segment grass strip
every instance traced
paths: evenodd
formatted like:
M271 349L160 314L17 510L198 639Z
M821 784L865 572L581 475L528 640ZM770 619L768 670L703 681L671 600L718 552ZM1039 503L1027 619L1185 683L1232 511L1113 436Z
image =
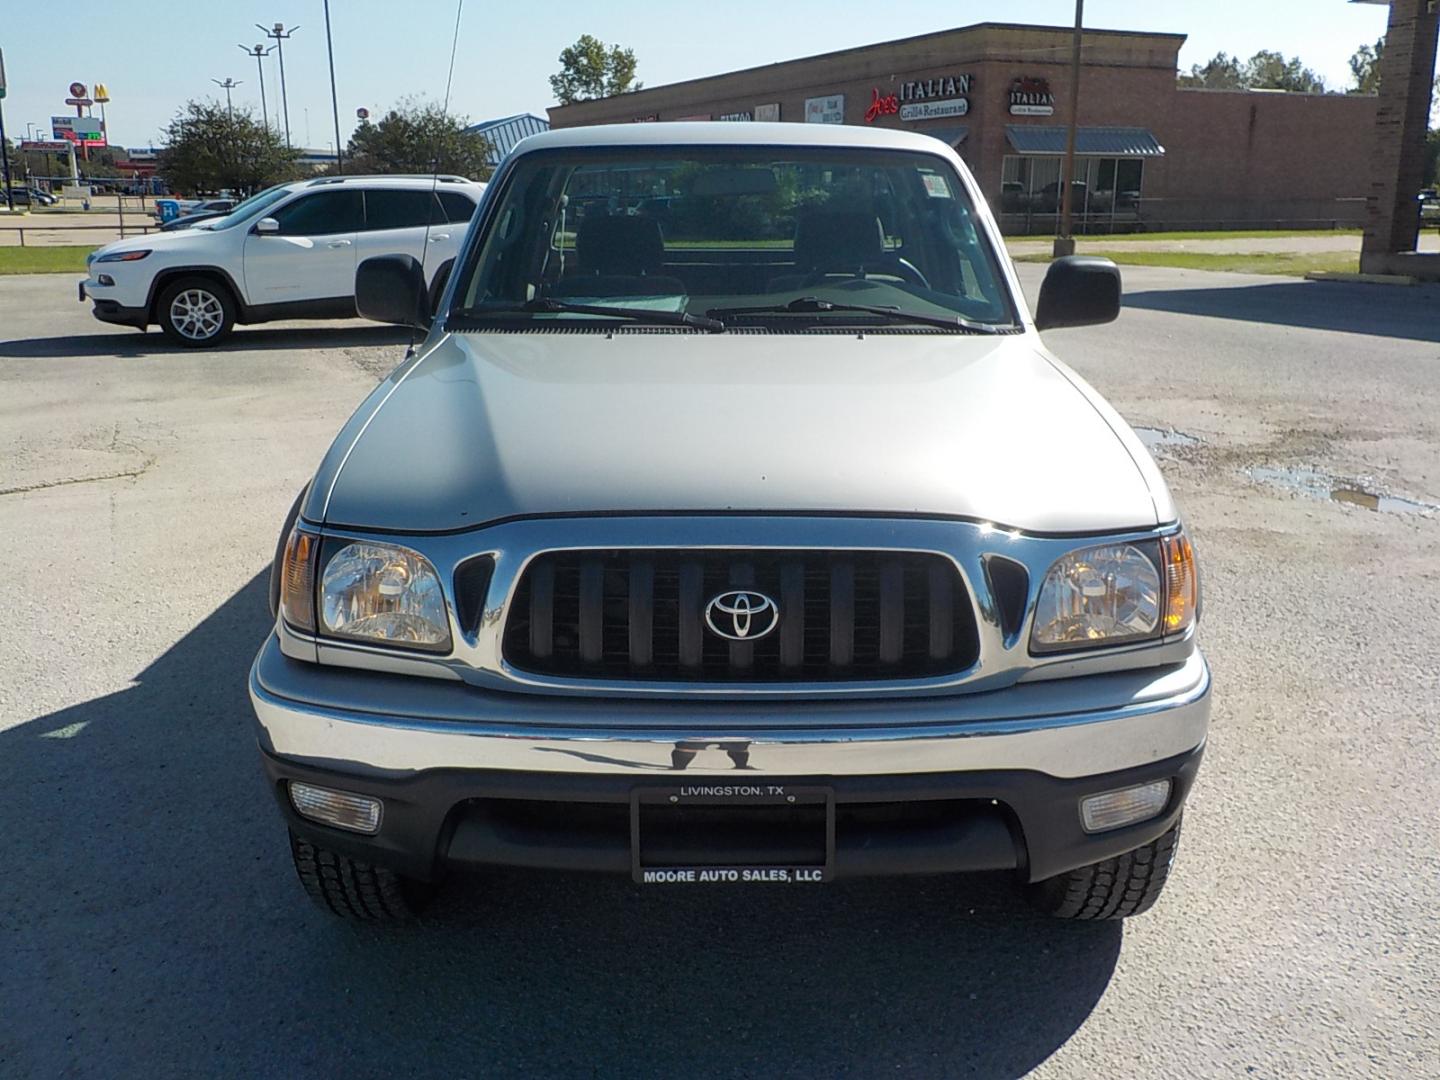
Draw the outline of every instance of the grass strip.
M86 270L85 257L94 250L95 245L24 246L0 246L0 275L46 273L82 273Z
M1268 275L1303 276L1312 271L1353 272L1358 271L1358 254L1338 252L1290 253L1202 253L1179 251L1129 251L1114 248L1094 249L1088 247L1078 253L1109 258L1118 264ZM1016 255L1016 262L1047 263L1052 260L1049 254Z

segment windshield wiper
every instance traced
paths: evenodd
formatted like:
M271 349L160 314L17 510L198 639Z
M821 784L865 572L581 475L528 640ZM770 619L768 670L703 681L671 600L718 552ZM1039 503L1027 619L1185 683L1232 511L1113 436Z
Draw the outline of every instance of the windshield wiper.
M477 319L521 313L560 313L612 317L665 325L687 326L711 332L725 331L724 323L716 319L683 311L654 310L619 306L580 304L553 298L537 298L520 304L491 307L459 313L458 319Z
M907 311L894 307L836 303L811 296L798 298L782 305L716 308L707 311L707 316L713 317L721 315L795 314L826 312L861 313L876 315L892 321L918 323L958 331L987 334L1005 333L1014 329L1013 324L991 324L968 319L960 315L946 316Z

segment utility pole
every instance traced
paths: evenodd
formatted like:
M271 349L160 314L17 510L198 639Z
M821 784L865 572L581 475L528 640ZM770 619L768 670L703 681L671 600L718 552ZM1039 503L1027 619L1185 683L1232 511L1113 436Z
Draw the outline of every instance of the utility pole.
M292 36L299 27L295 26L286 31L283 23L277 22L270 30L259 24L255 24L268 38L272 38L276 43L275 48L278 54L284 125L287 149L291 147L291 138L288 115L288 103L283 56L283 41Z
M1059 257L1074 254L1075 246L1072 227L1073 191L1075 176L1075 159L1077 136L1083 13L1084 0L1076 0L1076 13L1072 45L1070 91L1070 113L1066 149L1062 171L1062 214L1059 234L1054 242L1053 255Z
M3 179L7 209L13 213L13 194L10 183L10 169L8 155L8 140L4 131L3 108L3 100L7 92L7 86L4 68L3 51L0 51L0 175Z
M227 113L230 119L233 123L233 109L231 93L232 89L237 86L242 85L244 81L238 81L228 76L224 81L212 78L211 81L215 83L225 91L227 102Z
M266 101L262 61L273 49L273 45L269 50L258 43L252 49L243 45L236 45L248 55L256 59L262 106L262 124L267 130L269 127L268 107Z
M324 0L324 10L326 29L326 39L332 99L332 113L334 124L336 159L336 170L338 174L343 174L343 155L340 139L340 132L338 120L338 100L336 86L329 6L329 0Z

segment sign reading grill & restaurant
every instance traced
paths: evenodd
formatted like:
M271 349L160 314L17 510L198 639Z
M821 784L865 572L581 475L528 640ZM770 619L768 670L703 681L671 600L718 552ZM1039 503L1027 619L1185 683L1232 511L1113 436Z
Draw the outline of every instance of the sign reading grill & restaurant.
M954 74L918 80L912 80L901 83L898 95L900 106L899 115L902 120L923 120L967 115L969 110L969 98L974 77L969 74Z
M1011 84L1009 92L1009 111L1012 116L1050 116L1054 114L1055 100L1047 79L1032 77L1017 77Z

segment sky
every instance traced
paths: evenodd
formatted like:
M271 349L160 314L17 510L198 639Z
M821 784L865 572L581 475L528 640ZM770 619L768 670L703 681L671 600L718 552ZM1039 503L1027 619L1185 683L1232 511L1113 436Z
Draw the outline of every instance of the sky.
M554 101L547 82L561 50L585 33L635 49L641 81L656 85L986 21L1070 25L1074 0L743 0L721 5L630 0L555 0L548 4L464 0L450 109L475 121L543 110ZM7 0L0 36L9 88L2 105L7 136L24 136L27 123L46 126L50 116L74 111L63 104L70 82L106 83L113 101L106 108L112 143L129 146L151 145L187 98L225 98L212 80L235 79L234 104L260 112L256 62L238 49L264 40L254 24L298 26L284 49L292 142L325 149L333 140L322 0L210 0L178 5L168 0L72 0L63 6ZM1384 36L1387 7L1336 0L1169 0L1145 5L1129 0L1087 0L1084 24L1093 28L1188 33L1180 58L1182 71L1222 51L1246 57L1263 48L1299 56L1334 88L1352 85L1347 60L1358 46ZM330 0L342 138L348 138L359 106L376 114L408 97L443 100L457 0ZM263 73L272 117L279 107L278 71L272 54Z

